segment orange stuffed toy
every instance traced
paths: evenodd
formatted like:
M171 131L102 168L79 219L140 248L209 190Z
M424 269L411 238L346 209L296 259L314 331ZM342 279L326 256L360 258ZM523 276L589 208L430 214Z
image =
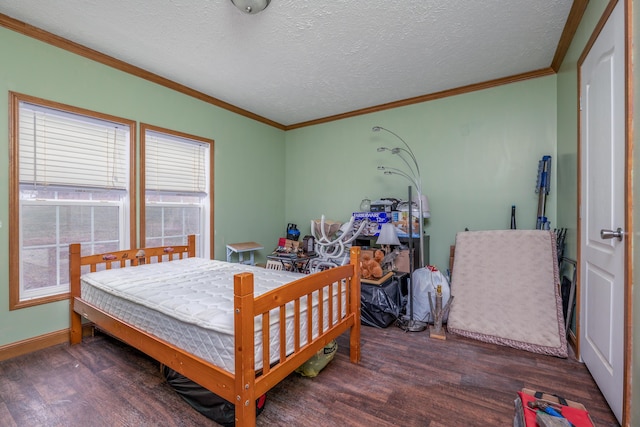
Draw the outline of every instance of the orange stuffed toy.
M377 279L383 277L383 271L380 263L384 257L384 252L380 250L375 250L373 260L370 255L366 252L362 257L361 268L362 278L369 279Z

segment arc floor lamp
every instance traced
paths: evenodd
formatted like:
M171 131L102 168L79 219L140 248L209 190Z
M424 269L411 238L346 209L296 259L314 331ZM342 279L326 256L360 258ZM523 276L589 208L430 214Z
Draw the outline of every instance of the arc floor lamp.
M421 268L425 266L424 259L424 218L430 217L430 210L427 197L423 194L421 175L417 159L411 148L406 141L393 131L379 126L374 126L371 130L375 132L384 131L392 135L404 144L393 148L383 147L378 147L377 152L389 152L393 155L398 156L407 167L406 171L395 167L383 166L378 166L378 170L382 171L386 175L397 175L402 177L409 181L410 185L408 191L408 228L410 255L409 304L409 317L407 321L402 323L400 326L407 331L421 331L427 328L426 323L414 319L413 302L413 281L411 275L416 267L413 264L412 248L413 236L412 226L413 220L413 212L411 187L413 186L417 192L417 197L419 233L419 264L416 268Z

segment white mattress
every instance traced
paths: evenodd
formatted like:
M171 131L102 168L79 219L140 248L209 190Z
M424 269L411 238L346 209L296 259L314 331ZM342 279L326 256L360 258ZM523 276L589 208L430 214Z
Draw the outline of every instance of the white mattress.
M254 274L254 294L258 296L291 281L302 278L304 274L272 270L251 266L197 258L190 258L174 261L122 269L107 270L83 275L81 279L81 295L83 299L122 320L210 362L230 372L234 373L234 348L233 275L248 271ZM270 318L271 364L279 358L279 324L277 313L272 313ZM255 325L255 356L257 370L262 366L262 354L261 319L257 318ZM287 353L293 352L293 309L287 308ZM306 299L301 300L303 331L307 328ZM317 319L313 318L314 337L317 333ZM302 333L301 344L306 344L306 335ZM337 304L334 304L334 316L337 316ZM346 307L343 299L343 316ZM314 317L317 317L317 310L313 310Z

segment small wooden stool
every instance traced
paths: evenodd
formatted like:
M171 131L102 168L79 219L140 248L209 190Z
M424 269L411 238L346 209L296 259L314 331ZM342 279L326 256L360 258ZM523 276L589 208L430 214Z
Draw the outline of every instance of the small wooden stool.
M254 251L264 249L263 246L258 243L254 242L244 242L240 243L235 243L226 245L227 262L232 262L232 254L237 252L238 256L238 262L242 264L255 265ZM249 259L247 260L244 259L244 253L249 251Z

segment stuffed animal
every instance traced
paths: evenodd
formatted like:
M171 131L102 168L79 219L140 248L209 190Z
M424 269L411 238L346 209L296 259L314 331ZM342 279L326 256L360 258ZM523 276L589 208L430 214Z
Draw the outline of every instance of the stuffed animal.
M375 250L373 259L368 253L364 254L362 258L361 267L362 278L369 279L377 279L383 277L383 271L380 263L384 257L384 252L380 250Z
M361 274L362 278L366 279L371 277L371 275L369 267L371 265L372 257L368 253L364 253L362 256L361 261Z

